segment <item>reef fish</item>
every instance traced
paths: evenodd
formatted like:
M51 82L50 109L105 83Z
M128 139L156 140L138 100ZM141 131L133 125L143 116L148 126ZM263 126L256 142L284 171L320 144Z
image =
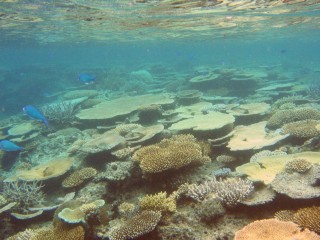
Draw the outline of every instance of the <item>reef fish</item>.
M28 115L30 118L35 119L41 121L45 124L46 127L48 127L48 122L45 117L38 109L31 105L26 105L28 106L23 107L23 110L27 116Z
M11 151L18 151L23 149L23 148L8 140L4 140L0 141L0 149L6 151L10 152Z
M93 84L95 82L96 78L93 76L89 74L83 73L78 76L78 80L85 84Z

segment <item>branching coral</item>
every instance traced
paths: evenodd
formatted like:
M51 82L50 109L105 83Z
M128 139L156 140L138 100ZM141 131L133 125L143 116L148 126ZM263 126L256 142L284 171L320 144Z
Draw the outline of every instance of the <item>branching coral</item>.
M209 157L204 155L201 145L197 141L192 135L177 135L169 139L163 139L160 143L144 147L136 151L134 155L133 154L133 159L139 162L141 168L144 172L153 173L165 171L171 169L178 169L184 166L186 166L192 163L200 163L202 164L210 161Z
M44 200L44 193L40 189L44 186L39 182L35 181L31 182L21 181L16 181L14 182L5 182L3 186L3 190L2 194L8 201L17 203L16 207L20 208L21 210L26 211L30 207L41 204Z
M128 220L122 226L118 228L112 229L109 235L110 240L119 240L134 239L147 233L153 230L157 225L161 218L161 212L146 210Z
M209 193L213 193L226 205L230 207L237 205L240 201L248 196L254 189L252 182L246 179L245 180L236 178L231 178L223 180L217 180L214 177L212 181L208 181L202 184L198 185L190 185L187 191L186 195L191 197L199 201L205 198Z
M149 210L165 212L175 212L176 210L176 202L175 198L171 196L167 197L167 193L165 192L159 192L159 193L152 195L147 195L140 199L139 203L142 210Z

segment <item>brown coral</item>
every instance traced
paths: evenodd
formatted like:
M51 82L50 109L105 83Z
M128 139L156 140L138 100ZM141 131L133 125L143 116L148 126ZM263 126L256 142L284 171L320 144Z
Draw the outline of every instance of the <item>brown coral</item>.
M278 220L274 219L265 219L261 220L255 221L246 226L242 229L236 232L234 240L279 240L288 239L319 240L320 238L318 235L306 229L302 231L297 225L291 222L282 222Z
M201 145L197 141L192 135L177 135L169 139L163 139L160 143L144 147L136 151L134 155L133 154L133 159L139 162L141 168L144 172L153 173L160 172L171 169L178 169L184 166L186 166L192 163L205 163L210 161L210 158L208 156L204 156Z
M307 228L318 233L320 233L320 207L314 206L312 207L308 207L299 209L294 215L294 222L295 222L299 225L305 228Z
M77 186L81 185L84 181L93 177L97 172L94 168L88 167L76 171L69 176L62 182L62 186L66 188L76 187Z
M300 158L298 159L294 159L286 163L285 167L286 171L291 172L305 173L305 172L309 171L312 166L312 163L304 159L300 159Z
M110 233L109 236L110 240L120 240L133 239L143 235L153 230L157 225L161 218L161 212L149 211L144 211L139 214L133 217L127 221L121 227L113 229Z

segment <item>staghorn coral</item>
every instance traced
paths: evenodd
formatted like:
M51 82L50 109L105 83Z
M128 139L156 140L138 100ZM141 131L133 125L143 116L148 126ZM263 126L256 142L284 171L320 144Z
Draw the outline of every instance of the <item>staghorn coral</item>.
M258 240L256 239L263 240L289 239L306 240L319 240L320 238L318 235L308 230L309 229L302 230L295 224L291 222L282 222L278 220L274 219L264 219L262 220L254 221L240 230L236 232L234 240Z
M176 210L176 202L175 198L170 196L168 198L166 192L159 192L159 193L152 195L147 195L140 199L139 201L140 209L145 210L150 210L164 212L175 212Z
M274 218L280 221L284 221L285 222L289 221L293 222L294 218L294 214L295 212L291 210L280 210L282 211L277 211L274 216Z
M9 202L15 202L16 204L15 208L16 207L20 209L20 210L27 211L28 207L33 207L37 205L40 205L43 201L44 203L44 193L40 189L44 186L39 182L35 181L31 182L21 181L16 181L14 182L7 182L3 183L3 187L2 194Z
M237 178L230 178L223 180L217 180L214 176L213 180L204 182L203 184L197 185L193 184L189 186L187 190L186 195L196 200L200 201L204 199L207 195L211 193L215 193L216 197L220 199L222 203L230 207L235 206L245 198L252 192L254 188L252 182L246 179L244 180Z
M209 157L204 155L201 146L197 141L192 135L177 135L169 139L163 139L160 143L144 147L136 151L133 156L133 159L139 162L140 167L144 172L151 173L162 172L171 169L178 169L184 166L186 166L192 163L200 163L202 164L210 161Z
M67 188L76 187L80 185L85 181L93 177L97 172L94 168L88 167L76 171L69 176L62 182L62 186L65 188Z
M266 126L270 129L275 129L280 128L285 124L293 122L311 119L316 120L320 120L320 111L316 109L307 107L302 108L277 111L275 114L272 115L268 121Z
M243 199L247 197L254 189L252 182L246 179L244 181L243 179L231 178L224 180L217 181L214 177L213 182L215 195L226 205L230 207L237 205Z
M286 163L285 168L286 171L289 172L293 172L304 173L308 171L309 171L312 166L312 163L304 159L300 159L294 159Z
M307 120L298 121L294 122L285 124L282 128L282 132L285 134L289 134L294 137L299 138L307 139L319 136L320 133L320 129L318 129L319 124L320 126L320 121L316 120L309 119Z
M308 207L299 209L294 215L294 222L301 226L305 228L307 228L318 233L320 233L320 207L316 206L311 206L313 207Z
M161 218L161 212L159 211L154 211L147 210L143 211L139 214L126 221L123 225L118 228L115 228L110 231L109 236L110 240L120 240L133 239L152 231L157 225Z

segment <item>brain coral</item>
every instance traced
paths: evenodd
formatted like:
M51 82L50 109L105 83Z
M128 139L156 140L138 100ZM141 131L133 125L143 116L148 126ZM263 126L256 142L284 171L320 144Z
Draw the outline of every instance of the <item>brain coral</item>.
M234 240L281 240L286 239L309 240L319 240L320 238L318 235L306 229L302 231L297 225L291 222L282 222L278 220L274 219L264 219L262 220L255 221L246 226L242 229L236 232Z
M210 161L210 158L208 156L204 156L201 145L197 141L194 136L187 134L189 135L177 135L169 139L163 139L160 143L144 147L136 151L132 158L140 163L140 167L144 172L153 173L160 172L171 169L178 169L184 166L186 166L192 163L205 163Z
M69 176L62 182L62 186L66 188L69 188L78 186L84 182L84 181L93 177L97 172L94 168L88 167L76 171Z
M300 108L296 109L293 109L278 111L268 120L267 127L271 129L276 129L281 127L285 124L293 122L311 119L318 120L320 120L320 111L316 109L312 108Z
M150 211L146 210L126 221L121 227L111 230L111 231L109 235L110 240L120 240L133 239L143 235L153 230L157 225L161 218L161 214L160 212Z
M282 132L285 134L289 134L297 138L310 138L318 136L320 133L320 129L319 129L316 127L320 125L320 121L309 119L308 120L304 120L290 123L285 124L282 128Z

